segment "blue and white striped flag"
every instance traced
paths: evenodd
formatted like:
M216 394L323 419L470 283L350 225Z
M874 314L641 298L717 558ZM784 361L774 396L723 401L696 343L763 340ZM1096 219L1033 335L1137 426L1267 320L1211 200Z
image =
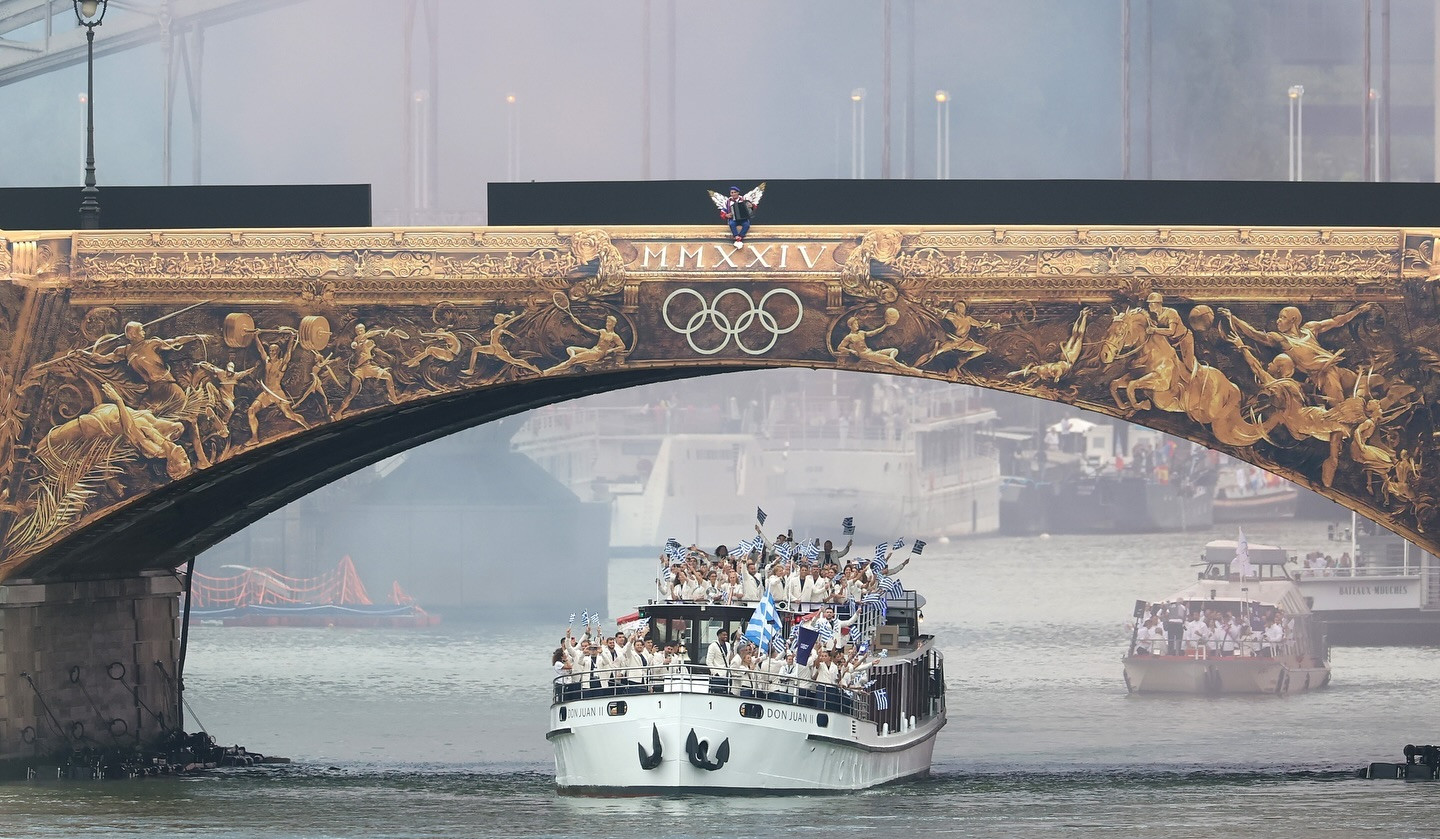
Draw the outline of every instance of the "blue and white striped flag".
M774 600L768 589L763 594L753 613L745 632L744 637L763 649L768 649L772 640L779 633L779 619Z
M789 561L793 556L795 552L795 548L794 544L787 541L783 543L777 543L774 548L775 554L779 557Z
M862 610L873 611L877 611L882 619L887 615L887 599L885 595L877 590L866 594L862 600L860 607Z
M590 616L591 625L598 628L601 624L601 617L597 611Z
M896 598L904 597L904 587L896 578L880 574L878 578L879 589L887 599Z
M588 610L583 612L582 611L581 622L582 627L589 627L591 620ZM572 617L573 620L573 614Z
M756 511L756 515L758 523L763 526L767 518L767 514L763 510L763 509L757 506Z
M669 565L666 565L662 572L662 578L664 582L668 584L672 582L674 577L673 567Z
M889 544L881 542L876 547L872 564L878 564L883 567L887 555L890 549Z
M853 536L855 531L854 518L852 517L845 517L842 522L842 527L843 535L849 536Z
M826 619L822 617L815 622L815 627L817 631L819 640L824 643L829 643L833 637L835 630L833 621Z
M758 535L753 538L745 538L740 540L737 544L737 551L739 556L746 556L755 550L763 546L763 541Z
M800 553L808 560L812 563L818 562L821 554L820 548L812 541L808 541L800 544L799 549Z
M665 554L675 561L684 561L685 552L677 539L672 538L667 541L664 550Z
M873 692L875 707L878 710L887 710L889 705L887 689L879 688Z
M569 625L573 625L577 616L572 612L569 616Z
M916 540L912 546L912 553L918 555L922 554L926 543L922 540Z
M904 539L900 538L895 540L893 544L893 550L897 551L904 547Z

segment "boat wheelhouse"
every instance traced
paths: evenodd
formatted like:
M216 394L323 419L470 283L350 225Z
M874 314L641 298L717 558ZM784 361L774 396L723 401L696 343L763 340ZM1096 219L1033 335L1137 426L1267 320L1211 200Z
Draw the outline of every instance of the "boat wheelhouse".
M1248 545L1249 569L1237 556L1237 541L1218 540L1207 543L1195 582L1166 598L1152 603L1136 602L1136 624L1124 662L1124 679L1129 692L1220 694L1292 693L1323 687L1330 682L1329 651L1323 622L1316 620L1286 565L1294 561L1278 546ZM1166 626L1168 612L1176 603L1183 607L1185 618L1182 630ZM1155 615L1154 627L1141 624L1146 612Z
M920 598L910 591L889 601L886 622L874 630L864 685L848 687L742 668L707 668L706 651L723 629L736 639L744 633L755 606L676 602L652 603L639 609L639 618L650 620L646 636L658 646L684 646L682 662L625 671L622 679L608 673L564 675L554 681L548 738L555 750L557 788L571 794L628 794L679 791L699 793L804 793L854 790L929 775L936 733L945 725L943 658L930 636L920 634ZM778 611L787 639L803 616L830 604L796 604ZM842 603L838 617L849 618Z

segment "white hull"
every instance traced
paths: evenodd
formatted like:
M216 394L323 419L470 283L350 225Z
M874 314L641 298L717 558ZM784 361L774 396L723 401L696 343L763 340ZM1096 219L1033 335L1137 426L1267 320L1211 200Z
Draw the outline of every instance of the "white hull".
M1298 693L1327 686L1331 678L1328 666L1307 666L1296 657L1215 656L1206 658L1189 656L1138 655L1124 658L1124 674L1128 690L1138 693L1172 693L1205 695Z
M693 693L636 694L580 700L551 706L551 729L546 736L555 748L557 788L571 794L639 794L669 791L708 793L795 793L857 790L929 774L936 732L945 724L943 714L902 733L878 734L873 723L786 703L708 692L708 681L696 680ZM727 741L724 764L710 771L694 764L686 747L692 731L705 748L704 762L712 763ZM656 733L661 743L661 759L653 769L643 769L641 750L651 754ZM758 719L741 717L741 703L761 706L764 714ZM606 707L619 700L627 703L624 716L609 716ZM828 717L828 726L818 725L822 715Z

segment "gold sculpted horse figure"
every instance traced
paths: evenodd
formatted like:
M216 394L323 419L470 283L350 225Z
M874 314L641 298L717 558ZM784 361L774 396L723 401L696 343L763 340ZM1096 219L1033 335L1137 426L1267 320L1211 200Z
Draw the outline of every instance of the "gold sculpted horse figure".
M1126 373L1111 382L1110 389L1117 406L1129 414L1151 408L1171 412L1184 412L1194 421L1210 426L1213 437L1220 443L1235 446L1248 446L1262 439L1261 428L1245 419L1241 411L1242 397L1240 389L1219 370L1198 362L1191 371L1184 368L1175 349L1164 336L1146 329L1153 325L1144 309L1132 308L1116 314L1101 343L1100 358L1106 365L1123 359L1128 367ZM1147 391L1149 398L1136 401L1139 390Z

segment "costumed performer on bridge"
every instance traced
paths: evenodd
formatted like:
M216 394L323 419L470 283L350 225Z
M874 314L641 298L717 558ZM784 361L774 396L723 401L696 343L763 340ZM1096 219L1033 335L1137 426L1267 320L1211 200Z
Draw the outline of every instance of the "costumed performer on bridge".
M728 198L713 191L707 191L712 201L720 211L721 218L727 221L734 240L734 246L737 250L743 246L743 240L750 228L752 218L767 185L762 183L742 196L738 186L730 186Z

